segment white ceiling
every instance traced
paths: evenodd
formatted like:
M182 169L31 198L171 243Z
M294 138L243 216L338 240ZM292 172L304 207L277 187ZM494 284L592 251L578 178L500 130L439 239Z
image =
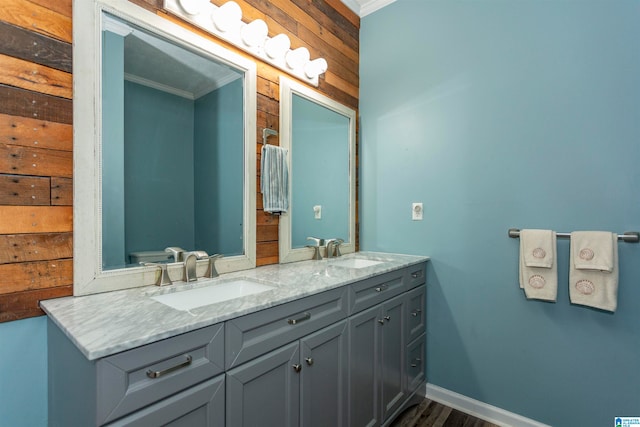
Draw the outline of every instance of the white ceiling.
M363 17L397 0L340 0L353 11L361 17Z

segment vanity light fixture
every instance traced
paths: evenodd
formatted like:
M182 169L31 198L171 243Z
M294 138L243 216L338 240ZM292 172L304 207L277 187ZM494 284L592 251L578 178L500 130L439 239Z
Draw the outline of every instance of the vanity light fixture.
M272 38L268 37L268 26L261 18L248 23L242 22L242 11L239 5L233 1L229 1L219 7L211 4L209 0L164 0L164 9L178 17L226 41L260 59L292 75L307 83L318 86L319 76L327 71L328 64L324 58L318 58L311 60L309 51L305 46L292 50L289 37L285 34L278 34Z

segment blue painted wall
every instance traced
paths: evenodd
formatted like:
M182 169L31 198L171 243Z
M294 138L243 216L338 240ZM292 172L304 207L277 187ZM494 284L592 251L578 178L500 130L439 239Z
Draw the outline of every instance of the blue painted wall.
M194 101L132 82L126 80L124 112L127 118L124 129L125 149L125 164L126 254L137 251L162 250L169 246L178 246L188 250L195 248L194 237L194 143Z
M341 184L348 182L349 172L349 118L298 95L292 94L292 135L291 170L292 190L291 203L293 214L291 222L293 248L300 248L310 243L305 239L309 236L327 239L332 238L348 239L349 225L349 188ZM321 219L316 219L313 208L316 204L322 207Z
M46 317L41 317L5 323L0 323L0 427L34 427L47 425L47 348Z
M640 415L640 245L620 244L619 306L615 315L568 303L568 241L559 241L559 292L557 304L527 301L518 286L518 241L507 237L509 227L615 231L640 230L640 169L640 3L636 1L582 1L494 0L472 1L400 0L362 19L360 40L361 188L361 245L363 249L432 255L429 268L427 358L428 382L548 424L566 427L611 425L614 415ZM424 222L411 221L411 202L424 202Z
M194 132L194 168L195 180L194 184L195 198L195 247L211 254L239 255L244 253L243 230L243 188L244 180L243 79L240 78L200 98L195 101Z

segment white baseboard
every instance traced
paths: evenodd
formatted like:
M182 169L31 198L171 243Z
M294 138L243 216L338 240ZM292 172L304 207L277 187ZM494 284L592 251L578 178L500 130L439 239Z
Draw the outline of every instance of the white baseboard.
M468 397L429 383L426 386L426 398L440 403L486 421L505 427L552 427L536 421L502 409Z

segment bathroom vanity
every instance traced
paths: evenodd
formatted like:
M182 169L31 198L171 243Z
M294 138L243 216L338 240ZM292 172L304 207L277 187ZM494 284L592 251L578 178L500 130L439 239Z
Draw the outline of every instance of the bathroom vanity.
M49 316L48 343L49 355L49 422L51 426L156 426L386 426L398 413L424 394L425 372L425 347L426 257L361 252L336 259L267 266L228 274L204 283L144 287L85 296L44 301L40 304ZM185 292L208 290L240 281L264 285L255 292L209 304L202 296L196 306L180 309L165 304L159 296L173 297Z

